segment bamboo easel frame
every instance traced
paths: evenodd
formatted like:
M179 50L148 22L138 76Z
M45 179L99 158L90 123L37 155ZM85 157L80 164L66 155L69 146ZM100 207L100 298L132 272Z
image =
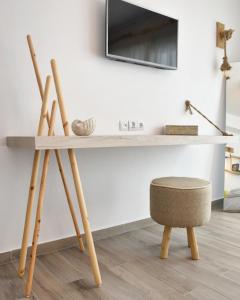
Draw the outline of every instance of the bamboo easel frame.
M102 282L91 231L85 202L75 152L73 149L68 149L68 154L72 172L79 207L86 239L93 275L98 288ZM54 135L54 126L57 102L54 99L52 106L51 115L49 116L47 107L51 82L51 76L47 76L45 87L45 90L43 87L42 82L32 41L31 36L28 34L27 39L39 90L42 102L42 106L39 123L37 135L42 135L44 130L44 123L47 123L49 128L48 133L49 136ZM38 200L33 237L30 259L29 270L25 290L25 296L30 297L32 289L32 284L36 258L38 238L40 231L41 215L45 192L46 182L51 150L45 150ZM30 224L38 174L40 158L40 150L35 150L31 176L26 213L20 257L19 264L18 273L21 278L24 276L26 264L27 249L30 230ZM59 150L54 150L58 165L68 204L79 244L80 251L84 251L84 247L73 205L63 169L62 161ZM70 133L70 129L66 113L60 81L60 77L58 71L56 62L53 58L51 61L51 67L61 116L64 133L67 137Z

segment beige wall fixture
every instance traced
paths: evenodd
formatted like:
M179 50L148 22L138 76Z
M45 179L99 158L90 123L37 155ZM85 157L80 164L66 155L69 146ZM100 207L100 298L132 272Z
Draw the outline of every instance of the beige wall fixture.
M230 40L234 31L233 29L229 29L227 30L225 29L225 25L219 22L217 22L217 26L216 45L218 48L224 49L224 53L223 62L220 68L222 72L223 72L226 79L226 80L230 79L229 74L228 76L228 71L230 71L232 67L231 66L228 61L227 50L227 41Z

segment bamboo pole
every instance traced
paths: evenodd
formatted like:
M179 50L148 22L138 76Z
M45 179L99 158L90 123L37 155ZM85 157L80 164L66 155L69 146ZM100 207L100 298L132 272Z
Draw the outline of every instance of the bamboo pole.
M73 222L77 238L79 245L80 251L84 252L84 246L80 231L78 224L77 218L75 213L74 208L69 189L67 183L66 177L64 172L61 157L59 150L54 150L60 174L65 192L70 212ZM32 39L30 35L27 35L27 40L32 61L39 89L40 94L42 99L43 99L43 90L41 77L36 57L36 55L33 44ZM48 113L47 112L47 120L49 126L50 121ZM53 134L54 136L54 131Z
M96 254L93 240L89 222L88 217L87 210L84 198L81 181L79 172L75 153L73 149L68 149L68 154L74 181L78 202L84 228L89 255L93 274L96 284L98 287L101 285L102 281ZM52 71L56 90L61 116L64 132L67 137L70 133L70 130L67 118L61 86L60 79L55 59L52 59L51 62Z
M58 165L58 167L61 177L67 200L67 201L72 219L73 220L73 224L75 229L76 235L78 242L80 251L83 252L84 250L84 245L82 237L80 231L77 219L74 208L73 204L67 184L66 178L64 173L60 153L58 150L54 150L54 151Z
M27 35L27 40L29 48L32 61L36 77L36 78L38 85L41 98L42 100L43 98L43 89L41 77L37 62L36 58L36 54L34 49L32 39L30 35ZM49 122L49 116L48 118L48 124Z
M38 173L40 157L40 151L36 150L34 153L34 157L33 161L32 170L29 189L28 195L28 199L26 212L24 228L20 255L18 271L18 275L22 278L24 276L25 270L27 252L28 240L30 229L31 214L33 206L34 196L35 196L36 184ZM37 135L42 135L44 128L44 121L47 115L47 104L49 96L50 87L51 81L51 76L47 76L45 87L43 94L43 100L40 118L38 128Z
M50 150L46 150L45 153L41 178L39 194L37 209L36 214L35 224L32 244L30 265L29 266L29 271L25 289L25 295L26 297L30 297L32 289L32 287L33 275L35 266L37 249L37 245L40 231L40 227L42 210L43 203L46 187L46 181L49 163L50 154ZM56 107L57 103L55 99L52 105L52 109L51 113L49 130L48 132L48 136L51 136L53 133L54 121L55 123Z

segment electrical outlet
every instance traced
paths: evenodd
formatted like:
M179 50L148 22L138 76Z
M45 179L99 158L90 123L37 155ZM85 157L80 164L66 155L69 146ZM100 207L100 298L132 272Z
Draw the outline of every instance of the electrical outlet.
M122 131L128 131L129 129L128 125L128 121L121 121L120 119L119 124L119 130Z
M138 122L136 121L130 121L129 119L128 124L129 131L136 131L136 130L138 126Z
M133 120L124 121L120 120L119 123L119 130L122 131L135 131L144 130L144 123L142 122L137 121Z
M133 121L128 121L128 130L131 131L135 131L144 130L144 126L143 122L135 121L135 120Z
M139 130L144 130L144 123L143 122L139 122Z

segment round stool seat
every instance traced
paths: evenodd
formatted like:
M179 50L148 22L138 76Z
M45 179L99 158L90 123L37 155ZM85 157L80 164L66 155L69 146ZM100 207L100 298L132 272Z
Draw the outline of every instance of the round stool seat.
M150 213L153 220L160 224L169 226L170 227L192 227L204 225L209 221L211 213L211 185L208 181L196 178L178 177L167 177L155 179L151 182L150 191Z

